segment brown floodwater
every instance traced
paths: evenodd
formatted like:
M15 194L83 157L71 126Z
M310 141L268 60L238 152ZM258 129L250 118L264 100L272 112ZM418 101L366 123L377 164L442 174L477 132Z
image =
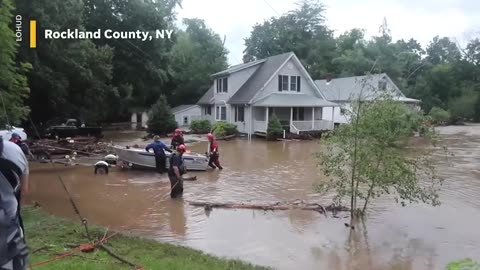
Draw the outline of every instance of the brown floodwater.
M331 200L315 193L314 185L324 179L316 166L316 162L312 155L322 149L321 141L289 142L266 142L262 140L249 141L241 139L220 142L221 160L224 170L192 173L198 177L198 181L186 182L183 199L173 201L169 197L170 186L167 176L159 176L151 172L114 170L109 175L94 175L92 167L69 167L47 164L31 164L31 194L29 199L36 201L47 211L53 214L78 220L54 171L61 175L83 214L91 223L117 229L125 229L151 238L195 248L217 256L236 258L277 269L336 269L443 269L449 261L470 257L480 262L480 125L439 128L443 142L455 156L448 163L438 155L437 162L440 174L445 180L440 197L443 205L436 207L420 204L414 204L401 207L388 198L380 198L372 203L368 217L364 224L352 231L343 225L349 218L327 218L319 213L306 211L285 211L267 212L255 210L213 209L208 215L203 208L189 206L187 201L233 202L274 202L298 199L317 200L326 204ZM118 143L144 143L136 132L124 132L110 137ZM207 145L203 142L188 147L192 151L204 153Z

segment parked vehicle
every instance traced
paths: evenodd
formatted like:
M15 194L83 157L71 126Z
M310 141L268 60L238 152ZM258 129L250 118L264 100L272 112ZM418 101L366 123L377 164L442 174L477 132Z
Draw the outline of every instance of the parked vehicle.
M51 126L46 129L46 137L57 138L55 137L61 138L81 136L89 136L102 137L102 127L97 127L87 126L83 123L77 119L68 119L66 122L60 125Z

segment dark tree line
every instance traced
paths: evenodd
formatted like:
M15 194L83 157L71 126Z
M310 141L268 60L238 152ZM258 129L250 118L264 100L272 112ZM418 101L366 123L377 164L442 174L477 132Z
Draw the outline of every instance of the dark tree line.
M0 79L8 83L4 96L13 106L9 107L8 112L14 122L27 121L29 109L34 122L44 122L58 118L76 117L92 123L120 121L128 120L132 112L144 111L156 103L163 94L171 106L196 102L209 87L209 74L220 71L227 66L227 53L219 36L206 27L201 19L188 19L183 22L184 30L176 27L176 9L181 7L181 0L164 0L154 1L132 0L2 0L2 10L1 29L13 30L2 34L1 52L12 59L7 61L10 66L0 65L9 71L1 71ZM154 39L150 41L105 39L83 40L43 40L43 29L63 31L67 29L76 29L90 31L111 29L115 31L137 31L173 30L172 39ZM28 40L15 47L13 14L23 15L25 25L31 17L37 20L38 34L37 49L28 49ZM8 95L15 90L21 88L17 95ZM16 75L20 83L13 83ZM30 63L25 65L19 63Z

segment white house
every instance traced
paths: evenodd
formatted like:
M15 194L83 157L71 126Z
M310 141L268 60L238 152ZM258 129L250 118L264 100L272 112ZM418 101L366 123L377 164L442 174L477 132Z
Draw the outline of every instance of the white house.
M269 118L274 114L279 118L286 131L298 134L303 131L320 131L333 129L333 107L340 106L332 102L328 101L318 88L297 57L293 52L289 52L264 59L233 66L211 76L214 80L213 84L197 103L202 109L202 118L212 121L224 121L235 124L240 132L248 134L266 134ZM329 107L330 114L325 113Z
M172 108L171 111L174 116L178 126L181 127L186 127L190 126L192 120L200 119L201 117L201 107L198 105L193 105L195 104L191 105L182 105Z
M383 93L387 93L396 99L412 106L413 107L418 109L419 100L406 97L390 78L387 74L383 73L381 74L377 74L362 76L339 78L334 79L316 80L315 82L318 88L329 101L339 104L340 106L333 109L334 113L334 122L337 124L348 123L349 121L347 111L352 109L352 101L357 100L361 95L361 100L373 100ZM331 114L332 108L328 108L323 113Z

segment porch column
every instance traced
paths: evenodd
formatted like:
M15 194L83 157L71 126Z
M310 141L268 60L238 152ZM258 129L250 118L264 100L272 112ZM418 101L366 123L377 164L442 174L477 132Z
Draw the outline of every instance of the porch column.
M314 109L316 108L312 107L312 130L314 130Z
M293 107L291 107L290 120L290 125L292 123L293 119Z
M332 130L333 130L335 125L334 120L334 113L335 107L332 107Z
M266 123L265 130L268 130L269 114L269 107L266 107Z

